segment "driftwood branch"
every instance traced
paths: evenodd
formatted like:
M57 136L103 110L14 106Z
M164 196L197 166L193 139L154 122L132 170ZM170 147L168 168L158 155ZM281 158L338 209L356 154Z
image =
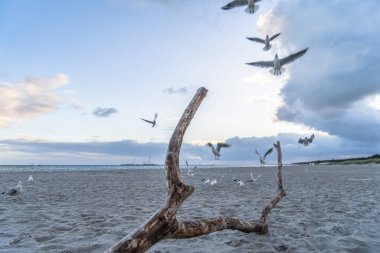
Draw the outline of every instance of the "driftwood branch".
M263 234L268 232L268 226L267 222L269 213L285 195L282 184L282 159L280 143L275 144L278 156L278 195L272 200L270 204L263 209L261 219L257 222L247 222L235 217L226 217L222 216L211 219L188 221L177 221L176 214L181 205L194 191L194 187L187 185L180 179L179 156L184 134L202 101L205 97L208 90L202 87L197 92L183 114L171 138L166 157L165 165L168 188L168 193L165 205L140 227L133 231L108 250L109 253L121 252L125 253L134 252L144 252L156 243L162 240L171 238L176 239L195 237L227 229L236 230L246 233L252 233Z

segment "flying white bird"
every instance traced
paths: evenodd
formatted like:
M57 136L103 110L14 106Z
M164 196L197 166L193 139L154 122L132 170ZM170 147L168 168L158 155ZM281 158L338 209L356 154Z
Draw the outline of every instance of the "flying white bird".
M259 8L259 5L254 4L262 0L235 0L222 7L223 10L229 10L236 7L247 6L248 4L248 6L245 10L246 13L252 14L256 12Z
M209 179L202 179L201 181L205 183L206 184L210 183L211 180Z
M246 184L240 179L233 179L233 181L237 182L239 185L239 186L243 186Z
M264 68L271 68L270 73L276 76L278 76L282 74L285 70L285 69L281 67L284 65L292 62L304 55L308 49L307 47L306 49L290 55L282 59L280 59L276 53L275 57L273 61L263 61L248 63L246 64L253 66Z
M21 181L19 181L16 187L9 190L6 194L9 195L14 196L20 194L22 192L22 188ZM2 194L5 194L5 192L2 192Z
M252 171L251 173L251 179L243 181L240 179L234 179L232 180L236 182L240 185L238 186L244 186L245 184L246 183L251 182L255 182L262 176L261 174L256 177L256 178L254 177Z
M215 148L212 143L208 143L206 144L212 148L213 155L214 153L215 160L219 160L220 156L221 156L220 149L223 147L229 147L232 145L225 143L217 143L217 147Z
M152 127L155 127L156 123L156 120L158 116L158 113L156 113L155 112L153 121L147 120L148 119L139 118L142 120L148 123L152 124Z
M215 185L217 182L216 178L212 180L211 179L210 184L211 186Z
M30 175L28 179L28 182L32 182L34 180L32 175Z
M269 38L268 34L267 36L266 34L266 38L264 39L254 37L254 38L247 37L248 40L254 41L256 42L265 44L265 47L262 49L265 51L269 51L267 50L271 49L271 44L269 43L281 34L282 33L277 33L279 34L276 34Z
M188 168L187 171L187 175L190 177L192 177L196 174L192 171L194 170L198 167L196 166L192 167L194 168Z
M244 182L256 182L262 175L261 174L256 177L257 178L254 177L252 171L251 174L251 179Z
M255 153L259 156L259 160L262 168L263 166L264 168L265 163L265 159L267 155L268 155L273 151L273 147L269 149L268 149L266 153L265 153L263 158L261 155L257 150L256 148Z
M311 138L305 137L304 139L300 138L298 142L299 143L305 145L303 146L308 146L311 142L312 144L312 142L314 138L314 134L313 134L309 137Z

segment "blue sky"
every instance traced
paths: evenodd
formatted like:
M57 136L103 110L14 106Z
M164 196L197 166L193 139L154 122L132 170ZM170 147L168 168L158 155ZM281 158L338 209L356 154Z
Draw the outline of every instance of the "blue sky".
M380 3L374 0L362 2L337 0L322 4L315 0L262 1L258 13L247 15L242 7L227 11L219 9L229 1L131 1L117 0L21 1L3 0L0 5L0 164L119 164L133 161L142 162L151 156L153 162L162 163L171 133L183 111L198 88L204 86L210 90L185 136L182 158L198 163L215 163L209 149L203 146L207 142L229 141L233 144L217 163L258 164L254 149L265 150L278 138L286 148L284 159L289 162L302 160L375 154L379 149L380 79L377 74L380 56L376 47L380 42L377 32L380 22ZM267 69L257 69L244 64L253 61L273 59L275 52L281 57L306 47L311 47L304 57L287 66L285 74L279 77L270 76ZM272 51L264 52L261 46L244 38L277 33L283 33L274 41ZM312 134L316 135L315 143L307 148L297 145L297 139ZM152 128L138 118L152 118L155 112L159 114L157 128Z

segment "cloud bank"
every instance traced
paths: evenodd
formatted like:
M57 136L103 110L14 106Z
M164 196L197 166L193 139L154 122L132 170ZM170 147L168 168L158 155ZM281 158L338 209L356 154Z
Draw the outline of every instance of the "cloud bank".
M380 76L377 72L380 68L380 52L378 48L380 38L377 34L380 26L380 4L377 0L359 1L354 0L321 2L316 0L280 1L273 10L260 16L258 23L259 30L265 33L283 32L278 39L280 45L274 48L282 55L309 46L309 50L303 58L289 67L291 71L289 80L281 90L281 94L284 104L278 109L277 114L278 119L302 124L354 142L366 142L371 143L380 141L380 134L379 130L380 122L379 111L370 104L374 97L380 94Z
M32 77L12 82L0 82L0 128L7 127L13 123L17 122L43 114L50 112L56 109L60 103L61 99L58 93L59 88L69 83L69 78L66 74L59 73L52 77Z
M56 163L65 164L115 164L131 162L134 160L138 163L146 162L148 158L154 163L163 164L167 150L167 143L141 143L131 140L125 140L106 142L60 142L38 141L20 139L16 140L0 140L0 158L3 164L30 164L30 162L45 164L52 164ZM267 137L249 137L245 138L235 137L227 139L226 142L231 144L231 148L222 149L222 153L221 160L215 161L210 148L205 145L194 145L187 143L182 144L180 160L182 164L187 160L192 164L214 164L218 165L235 164L259 165L258 156L254 153L255 149L262 153L270 147L279 139L281 142L284 162L286 163L343 157L361 156L374 154L373 149L380 149L380 144L376 144L372 146L358 144L354 145L337 137L316 135L314 141L310 146L306 147L297 143L299 138L305 136L287 133L283 133L275 136ZM267 159L269 164L276 164L276 155L272 154ZM17 161L12 161L9 152L18 154Z

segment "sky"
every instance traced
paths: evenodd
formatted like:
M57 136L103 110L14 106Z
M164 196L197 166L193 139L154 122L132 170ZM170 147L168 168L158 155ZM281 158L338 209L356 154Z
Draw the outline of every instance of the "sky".
M151 162L162 164L172 132L183 112L199 87L206 87L208 92L186 133L181 153L181 163L187 160L192 164L260 164L254 150L264 153L277 140L282 142L284 162L289 162L361 156L379 153L380 143L380 75L380 58L378 28L380 24L380 2L376 0L357 1L349 0L335 0L322 3L316 0L264 0L259 3L259 11L251 15L238 8L227 11L220 9L229 1L181 0L78 0L56 1L2 0L0 7L0 164L110 164ZM285 66L286 72L280 76L272 76L267 69L255 68L244 63L273 59L276 52L281 58L308 47L309 49L303 57ZM263 45L247 40L246 37L263 37L277 33L282 34L274 40L271 51L262 51ZM215 161L207 142L217 143L222 141L230 143L232 148L222 149L221 160ZM298 144L298 139L315 134L314 142L308 148ZM157 126L153 128L139 118L151 119L158 112ZM268 157L269 163L275 163L275 154Z

